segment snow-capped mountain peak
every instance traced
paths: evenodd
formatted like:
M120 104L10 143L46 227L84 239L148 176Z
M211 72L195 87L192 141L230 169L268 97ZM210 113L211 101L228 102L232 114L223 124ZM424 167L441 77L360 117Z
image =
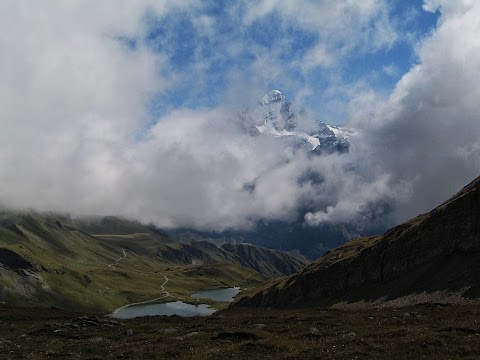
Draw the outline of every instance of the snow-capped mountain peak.
M286 101L286 97L278 90L273 90L263 96L259 102L260 105L268 105L272 103L280 102L284 102Z
M298 107L294 107L290 101L278 90L272 90L263 96L254 107L246 110L240 116L244 128L253 135L258 133L279 138L290 139L292 143L302 147L304 144L316 153L343 153L348 152L350 144L347 140L349 136L354 135L353 131L336 126L332 126L316 120L308 115L304 109ZM308 128L298 125L304 123L309 122Z

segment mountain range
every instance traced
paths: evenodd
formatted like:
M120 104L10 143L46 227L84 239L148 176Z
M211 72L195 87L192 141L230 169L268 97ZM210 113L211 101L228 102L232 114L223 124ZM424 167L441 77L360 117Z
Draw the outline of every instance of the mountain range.
M37 305L50 305L71 309L87 309L91 311L108 311L130 302L141 301L158 297L159 288L167 276L170 280L169 293L177 299L188 298L192 292L213 287L250 285L269 278L292 274L305 266L308 262L303 257L295 257L282 252L246 244L217 246L207 242L179 243L154 226L115 217L92 217L74 218L64 215L26 211L1 211L0 216L0 301L12 304Z

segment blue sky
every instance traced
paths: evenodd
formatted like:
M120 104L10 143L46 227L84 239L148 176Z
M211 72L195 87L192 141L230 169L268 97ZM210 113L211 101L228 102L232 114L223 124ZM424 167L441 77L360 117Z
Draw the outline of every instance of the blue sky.
M250 105L262 94L272 89L279 89L291 99L311 110L323 121L337 124L345 121L345 109L352 95L351 89L368 88L383 96L388 96L398 81L418 60L415 51L417 44L434 30L439 14L425 11L421 0L409 0L389 3L360 16L366 17L360 21L353 21L351 33L343 28L338 31L333 24L323 27L321 21L303 23L279 10L282 4L275 4L270 11L245 21L250 5L243 2L229 2L207 1L194 8L180 8L161 15L152 10L143 15L143 33L132 37L124 37L120 40L133 51L139 46L145 46L167 58L169 75L176 78L175 83L166 90L155 94L149 103L152 121L176 108L208 108L225 104L228 93L244 87L236 101L228 100L228 106L239 109ZM325 46L326 55L333 58L326 63L309 64L308 55L317 46ZM382 32L383 39L375 38Z

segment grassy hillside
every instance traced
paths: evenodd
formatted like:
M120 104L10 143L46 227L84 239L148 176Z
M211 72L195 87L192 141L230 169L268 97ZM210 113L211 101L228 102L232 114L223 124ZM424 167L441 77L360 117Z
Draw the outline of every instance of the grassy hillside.
M149 259L154 259L166 265L182 265L235 264L255 271L267 277L279 277L292 274L309 264L305 259L296 257L280 251L245 244L217 246L208 242L179 243L170 239L160 238L156 235L145 233L124 235L95 235L95 238L104 243L109 244Z
M165 296L165 300L191 300L190 294L195 291L228 286L250 286L263 281L268 277L284 274L281 267L273 265L280 253L271 253L271 258L263 258L265 271L257 271L238 256L209 243L181 244L174 241L159 229L132 221L113 217L72 219L66 216L28 212L4 212L0 213L0 300L12 304L45 306L54 305L62 308L101 312L107 312L126 304ZM165 288L169 296L159 286L164 283L166 277L170 280ZM292 259L294 269L306 264ZM288 263L289 256L281 258Z

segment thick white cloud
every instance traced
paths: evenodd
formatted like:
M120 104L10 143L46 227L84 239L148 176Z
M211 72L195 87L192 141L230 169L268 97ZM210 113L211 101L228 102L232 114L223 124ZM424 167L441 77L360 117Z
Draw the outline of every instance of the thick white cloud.
M163 60L144 48L128 52L115 37L140 30L140 16L145 9L145 3L119 2L102 2L92 10L93 2L53 2L6 1L1 3L0 46L3 55L0 59L0 97L1 119L0 146L0 168L1 200L17 206L27 206L75 208L79 199L91 203L108 195L112 184L122 171L122 167L117 166L123 148L128 147L135 134L146 120L145 103L152 92L161 90L169 82L155 75Z
M480 153L479 91L478 87L480 55L478 5L473 2L428 1L425 6L431 11L440 8L443 15L437 31L418 47L419 64L404 76L386 102L366 86L352 87L351 125L362 129L362 136L353 137L351 154L316 157L269 136L251 136L241 130L231 111L224 107L205 109L174 109L151 125L146 105L153 93L158 94L192 75L172 70L171 63L165 52L153 51L139 40L133 48L118 39L126 36L141 39L147 30L141 17L148 11L166 15L182 6L194 21L196 30L209 36L223 36L215 33L215 19L201 14L199 3L144 1L85 1L53 2L2 1L0 7L0 202L10 206L74 212L84 214L120 214L166 226L193 226L210 229L247 228L259 219L295 219L303 209L313 210L305 217L311 225L327 221L376 220L390 210L384 204L396 204L399 217L415 214L450 194L478 172ZM295 22L320 36L306 55L291 66L307 72L318 66L329 67L352 51L371 51L390 46L397 37L388 20L387 8L384 1L311 1L297 2L265 0L245 3L246 12L237 15L247 24L276 11L286 24ZM257 95L265 78L279 78L287 74L280 56L291 40L286 39L273 49L258 47L248 69L233 69L228 73L232 89L225 97L230 103ZM242 53L250 44L230 42L225 54L215 55L209 62ZM304 174L313 172L321 174L322 182L304 180ZM188 69L201 74L209 65L200 61ZM304 128L312 127L311 118L305 118ZM344 47L333 47L337 41L343 41Z
M437 30L420 44L417 50L420 62L409 71L399 82L388 100L384 102L380 101L373 96L356 99L355 106L356 113L352 118L351 125L364 128L369 134L372 151L377 151L372 160L384 169L391 177L391 184L406 182L411 186L412 196L397 204L399 220L429 209L448 197L480 173L478 140L480 136L480 105L478 101L480 94L478 83L480 78L480 38L477 36L480 30L480 3L473 1L428 1L425 6L430 10L441 9L442 15Z

